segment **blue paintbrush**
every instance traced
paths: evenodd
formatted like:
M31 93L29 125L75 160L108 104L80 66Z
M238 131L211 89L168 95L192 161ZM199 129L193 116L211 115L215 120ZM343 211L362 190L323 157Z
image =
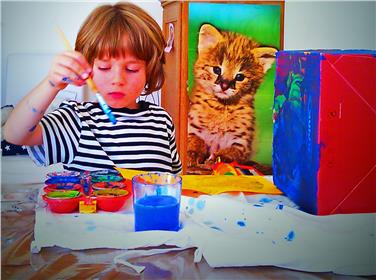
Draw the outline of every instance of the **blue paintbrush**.
M92 91L95 94L99 104L104 112L108 117L113 124L116 124L117 121L111 110L104 100L103 98L98 91L96 86L90 76L86 81L88 85ZM73 50L68 40L62 30L58 27L57 29L64 44L66 49L69 50Z

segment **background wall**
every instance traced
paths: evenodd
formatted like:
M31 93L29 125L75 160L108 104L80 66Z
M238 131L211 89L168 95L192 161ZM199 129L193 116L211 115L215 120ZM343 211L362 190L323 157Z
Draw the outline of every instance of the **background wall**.
M376 49L376 36L375 25L376 1L335 1L331 2L321 1L302 1L286 0L285 7L285 49L312 49L316 48L365 49ZM7 68L7 63L12 54L53 54L62 51L63 47L60 39L55 31L55 26L60 25L73 45L79 27L88 14L100 1L45 1L41 2L27 1L11 1L1 2L1 90L1 106L5 105L5 96ZM162 9L159 0L132 0L145 8L161 25L162 21ZM45 69L49 63L34 67L31 76L41 79L46 73ZM19 83L26 77L20 74ZM115 1L101 1L102 2L117 2Z
M5 106L5 94L14 94L18 96L7 97L8 102L21 99L20 92L25 91L24 95L46 75L49 68L49 64L55 54L64 50L64 46L56 30L56 25L62 29L73 47L79 28L89 13L98 5L104 3L114 3L118 1L106 1L82 0L80 1L43 1L39 2L31 1L11 1L1 2L1 38L2 42L1 57L1 106ZM128 0L128 2L135 2L151 14L158 23L162 26L162 8L158 0ZM8 63L11 59L11 65L13 69L19 65L19 72L17 75L13 74L10 78L14 91L6 93L6 83ZM23 67L21 60L25 57L25 62ZM76 91L75 87L71 87L71 92ZM17 78L19 78L19 83L15 83ZM41 61L38 64L38 55ZM29 72L28 76L25 72Z
M302 1L286 0L285 11L285 49L320 49L324 48L331 49L376 49L376 1Z

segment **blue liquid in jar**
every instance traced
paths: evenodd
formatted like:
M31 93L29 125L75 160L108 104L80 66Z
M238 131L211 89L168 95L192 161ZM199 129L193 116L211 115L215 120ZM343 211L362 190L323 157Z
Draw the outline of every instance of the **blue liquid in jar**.
M158 230L179 231L179 209L180 205L177 199L174 197L166 195L154 195L152 196L146 196L136 201L134 205L135 219L135 231Z

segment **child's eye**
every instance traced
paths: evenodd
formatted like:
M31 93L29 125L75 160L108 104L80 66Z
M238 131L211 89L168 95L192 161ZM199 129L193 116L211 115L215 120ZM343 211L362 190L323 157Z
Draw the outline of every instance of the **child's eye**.
M126 68L126 70L127 72L136 73L140 70L138 69L132 69Z
M98 66L98 69L102 71L105 71L110 70L110 67L102 67Z

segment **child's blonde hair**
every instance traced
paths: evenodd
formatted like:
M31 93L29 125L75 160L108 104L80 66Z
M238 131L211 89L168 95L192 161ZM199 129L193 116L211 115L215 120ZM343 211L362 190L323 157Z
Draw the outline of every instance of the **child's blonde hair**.
M129 51L138 58L146 62L146 75L147 79L145 87L145 94L149 94L161 88L164 82L164 74L163 65L165 62L164 47L165 49L165 41L160 28L156 21L147 13L141 8L133 4L124 2L120 2L113 5L106 4L98 7L92 11L81 27L78 33L75 46L75 50L81 52L92 66L95 58L112 57L118 57ZM128 36L128 42L124 42L124 36Z

